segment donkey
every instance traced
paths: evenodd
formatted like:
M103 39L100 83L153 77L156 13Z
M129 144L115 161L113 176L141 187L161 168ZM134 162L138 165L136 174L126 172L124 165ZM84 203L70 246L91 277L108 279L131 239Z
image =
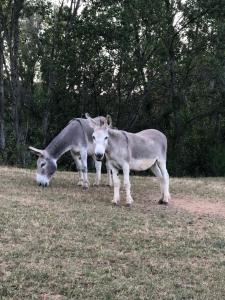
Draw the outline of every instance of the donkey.
M133 202L130 190L130 186L129 174L130 170L141 171L151 169L154 175L160 179L161 196L158 204L167 204L170 198L169 189L169 177L166 166L167 140L164 134L157 130L151 129L144 130L135 134L119 130L111 129L109 123L108 125L105 119L103 124L98 123L87 114L85 115L94 131L92 135L94 147L94 152L96 160L101 161L105 155L111 169L113 177L114 191L114 195L112 203L118 205L120 198L120 180L118 176L118 170L122 168L124 177L124 184L126 192L126 202L127 206L131 206Z
M65 152L70 151L73 158L75 162L77 169L79 173L79 179L78 184L88 189L87 162L87 156L92 156L95 162L96 174L95 185L99 185L101 178L101 170L102 162L95 159L92 138L93 129L89 125L89 121L85 119L79 118L75 118L69 122L67 126L56 136L44 150L41 150L30 146L29 149L35 154L39 157L37 161L37 165L36 180L38 185L46 187L49 185L51 179L57 168L57 161ZM95 123L100 125L105 124L106 120L104 117L96 117L94 120ZM108 173L109 185L112 186L111 172L108 165L108 162L106 162L107 172Z

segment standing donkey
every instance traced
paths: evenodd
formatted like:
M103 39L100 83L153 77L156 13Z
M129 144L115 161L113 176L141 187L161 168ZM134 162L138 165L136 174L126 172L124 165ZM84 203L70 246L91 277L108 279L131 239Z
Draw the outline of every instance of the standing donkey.
M114 196L112 202L117 205L120 200L120 180L118 176L118 170L122 168L124 177L124 184L126 191L126 202L127 206L132 206L133 200L130 191L130 185L129 174L130 170L141 171L146 170L150 168L156 177L160 179L161 196L158 204L167 204L170 198L169 189L169 177L166 166L167 140L164 134L157 130L151 129L144 130L135 134L124 131L111 129L106 120L101 124L98 123L87 114L86 117L89 121L90 126L95 130L92 135L96 160L101 161L105 154L112 172L114 187Z
M92 139L93 129L89 125L89 121L85 119L79 118L75 118L69 122L67 126L56 136L44 150L37 149L30 146L29 149L35 154L39 157L37 161L37 167L36 180L39 185L46 187L48 186L51 179L57 168L57 161L65 152L70 151L73 158L75 162L77 169L79 173L79 179L78 184L88 189L87 162L87 156L92 156L95 162L96 174L95 185L99 185L101 178L101 168L102 162L95 159L94 153L94 149ZM100 125L105 124L106 120L104 117L97 117L93 119L95 123ZM108 162L106 162L107 172L108 173L109 185L112 186L112 181L111 174L110 170L108 166Z

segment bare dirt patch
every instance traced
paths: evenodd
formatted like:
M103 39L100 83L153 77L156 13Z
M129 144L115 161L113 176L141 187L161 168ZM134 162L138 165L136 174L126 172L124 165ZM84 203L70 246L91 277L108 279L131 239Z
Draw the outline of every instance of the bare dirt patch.
M189 212L200 215L216 215L221 216L225 218L225 207L224 203L218 200L216 203L215 201L211 202L212 201L202 199L200 200L196 198L194 199L187 197L176 197L172 199L170 203L172 207L188 211Z

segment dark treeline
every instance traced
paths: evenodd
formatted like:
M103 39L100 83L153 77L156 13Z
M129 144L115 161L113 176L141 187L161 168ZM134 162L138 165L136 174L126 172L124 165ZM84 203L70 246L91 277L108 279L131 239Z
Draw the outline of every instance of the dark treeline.
M1 163L28 166L35 160L26 148L30 145L42 148L74 117L83 116L86 111L93 116L111 114L116 127L134 132L147 128L156 128L167 134L169 145L168 162L170 175L196 175L218 176L225 175L225 0L85 0L54 1L40 0L0 0L0 133ZM62 162L65 167L69 167L70 162L66 156Z

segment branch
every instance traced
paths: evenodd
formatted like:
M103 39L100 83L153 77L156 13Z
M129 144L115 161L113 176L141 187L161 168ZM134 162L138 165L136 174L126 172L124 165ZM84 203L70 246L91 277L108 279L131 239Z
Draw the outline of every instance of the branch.
M219 107L216 107L209 111L198 114L186 121L186 122L184 126L185 128L190 124L197 120L200 120L205 118L214 115L214 114L219 112L219 113L223 112L223 107L221 106L217 106Z
M207 14L210 10L210 8L207 9L196 16L192 18L188 21L182 26L181 27L180 29L176 31L172 37L172 38L169 49L171 49L171 48L176 36L180 34L181 31L185 29L188 25L192 23L196 20L202 17Z

